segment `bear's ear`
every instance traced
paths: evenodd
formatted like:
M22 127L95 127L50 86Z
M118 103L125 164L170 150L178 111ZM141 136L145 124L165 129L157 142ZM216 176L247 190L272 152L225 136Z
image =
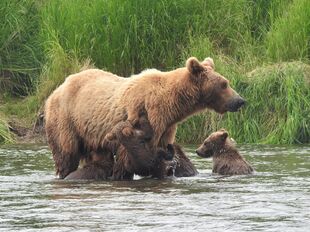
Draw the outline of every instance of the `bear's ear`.
M195 75L203 71L204 71L204 67L203 66L197 59L198 58L192 57L187 60L186 65L187 68L190 73Z
M223 141L225 141L226 140L228 136L228 132L226 131L224 131L221 135L222 142Z
M122 135L126 137L130 137L134 135L134 133L133 128L128 127L124 127L121 131Z
M205 59L202 63L202 65L212 67L210 68L215 69L215 67L213 59L209 57L205 58Z
M116 139L116 134L114 133L110 133L112 132L108 133L105 137L105 139L109 141L116 140L117 138Z

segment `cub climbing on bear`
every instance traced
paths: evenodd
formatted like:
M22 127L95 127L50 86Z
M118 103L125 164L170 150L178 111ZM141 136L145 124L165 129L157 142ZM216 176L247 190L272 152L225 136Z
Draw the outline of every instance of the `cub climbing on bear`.
M197 171L193 165L183 152L179 146L169 144L166 150L160 148L156 149L152 147L150 143L153 133L152 128L145 117L141 117L138 124L139 128L133 128L129 122L120 122L113 130L114 133L121 146L117 152L116 159L121 161L123 165L119 166L116 163L113 169L113 177L111 172L110 165L112 161L108 162L103 156L92 152L88 158L87 158L85 166L69 174L65 179L73 180L80 179L104 180L111 179L121 179L132 180L134 174L145 176L151 176L155 178L161 179L175 174L177 176L191 176L197 174Z
M212 156L213 160L213 168L212 172L217 174L224 175L241 175L252 174L254 170L248 162L243 158L235 147L234 142L228 137L228 133L226 130L222 129L218 131L211 134L196 151L199 156L207 158Z
M64 83L57 88L46 101L45 110L45 122L47 139L52 152L55 163L56 173L62 179L78 168L80 159L91 153L106 156L107 161L111 160L112 153L105 146L105 136L121 121L127 120L133 124L137 123L139 116L146 114L154 132L151 142L153 147L160 147L166 149L167 145L174 143L177 123L194 114L207 108L212 109L222 114L228 111L235 112L244 104L244 100L229 86L229 81L221 75L214 71L214 64L212 59L208 58L202 62L191 56L187 61L185 67L167 72L152 70L145 71L130 78L119 77L111 73L96 69L90 69L67 77Z

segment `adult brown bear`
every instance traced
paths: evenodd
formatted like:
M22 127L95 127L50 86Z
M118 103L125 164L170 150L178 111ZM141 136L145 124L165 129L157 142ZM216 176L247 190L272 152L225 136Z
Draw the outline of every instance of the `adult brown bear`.
M236 111L244 104L244 100L230 87L227 79L215 72L213 60L209 58L200 63L195 57L187 59L186 67L167 72L163 72L156 70L148 70L129 78L120 77L108 72L96 69L91 69L69 76L62 85L53 92L46 102L45 113L46 132L49 145L52 150L56 171L60 178L64 178L78 167L80 159L90 152L95 152L106 156L110 161L112 154L105 150L104 143L106 134L112 130L115 125L127 119L135 124L141 114L146 114L154 131L154 136L152 140L153 145L164 148L173 143L178 123L189 116L207 108L212 109L221 114L230 111Z

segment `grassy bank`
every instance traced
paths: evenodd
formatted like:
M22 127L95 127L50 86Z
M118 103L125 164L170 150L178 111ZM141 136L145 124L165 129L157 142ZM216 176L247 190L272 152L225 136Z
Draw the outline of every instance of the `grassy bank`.
M248 101L248 106L237 114L229 114L221 118L213 113L204 113L196 116L181 124L177 136L180 142L199 142L209 133L221 127L227 128L238 142L249 143L263 142L268 143L310 143L309 128L309 87L304 80L307 76L309 60L310 14L310 2L306 0L232 0L228 1L218 0L211 1L199 0L162 0L158 1L146 0L95 0L91 1L81 0L50 0L46 1L34 0L12 1L5 0L0 2L0 13L5 19L0 21L1 26L0 49L0 91L3 99L0 105L0 110L9 121L12 117L19 118L27 127L32 125L46 98L64 79L68 75L93 65L120 75L128 76L149 67L168 70L183 66L188 56L196 56L202 59L208 55L215 59L217 70L231 80L232 84ZM4 137L0 132L0 139Z
M12 143L14 141L12 136L9 130L9 127L7 121L3 116L0 116L0 144L3 143Z
M309 143L310 133L310 66L299 62L286 62L277 64L264 66L256 69L242 76L234 72L230 78L238 91L247 101L247 106L237 113L229 113L222 116L212 112L207 112L203 114L196 116L182 124L178 129L178 136L179 141L188 142L202 141L208 134L221 128L226 128L230 133L233 138L244 143L259 143L280 144Z

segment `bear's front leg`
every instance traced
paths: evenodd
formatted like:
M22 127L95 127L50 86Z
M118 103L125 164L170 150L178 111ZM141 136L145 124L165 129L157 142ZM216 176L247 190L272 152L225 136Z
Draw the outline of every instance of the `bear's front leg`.
M129 165L129 161L127 152L125 148L121 146L117 152L116 161L114 165L113 170L112 180L133 180L134 173L127 170L127 166Z
M177 124L175 124L166 129L161 131L158 130L158 133L155 129L154 135L155 133L154 140L154 144L155 144L159 147L165 148L169 145L167 144L172 144L174 143L177 129Z

